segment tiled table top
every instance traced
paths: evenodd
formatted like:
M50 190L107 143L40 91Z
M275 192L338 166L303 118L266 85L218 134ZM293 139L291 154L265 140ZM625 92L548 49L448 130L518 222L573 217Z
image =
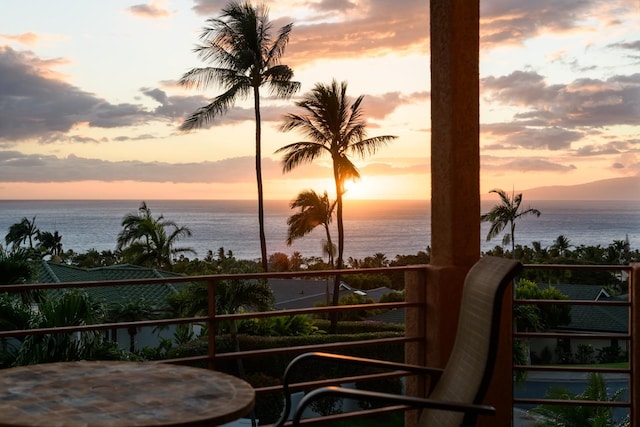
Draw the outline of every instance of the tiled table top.
M36 365L0 370L0 426L58 426L62 427L119 426L201 426L221 424L234 420L248 413L253 406L255 395L250 385L239 379L216 371L166 364L127 362L93 362L84 361Z

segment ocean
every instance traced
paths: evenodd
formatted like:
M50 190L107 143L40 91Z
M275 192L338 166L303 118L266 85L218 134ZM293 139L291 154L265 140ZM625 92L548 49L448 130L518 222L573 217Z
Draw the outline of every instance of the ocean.
M543 247L549 247L559 235L567 235L572 245L607 246L615 240L623 240L628 237L632 249L640 248L640 201L525 201L522 206L539 209L542 213L541 217L527 216L517 222L515 235L516 243L531 246L531 241L540 241ZM63 249L83 253L90 249L114 251L123 216L137 211L141 201L131 200L0 200L0 237L2 244L10 226L25 217L31 219L36 216L36 224L41 231L59 232L62 236ZM360 259L378 253L384 253L390 261L397 255L411 255L426 249L430 242L430 209L428 201L362 201L346 200L345 205L345 259L351 257ZM257 218L257 201L181 200L147 200L147 204L154 217L163 214L164 218L191 229L193 236L179 241L178 246L190 247L196 251L199 258L204 258L209 250L216 252L221 247L232 251L238 259L258 259L260 255ZM295 212L289 209L287 201L265 201L265 227L268 253L281 252L288 254L298 251L305 257L322 256L323 231L320 226L308 236L298 240L291 246L286 246L287 218ZM501 244L501 236L487 243L485 239L489 224L483 223L481 230L481 249L485 251ZM486 213L497 201L483 201L481 212ZM332 239L338 240L334 220Z

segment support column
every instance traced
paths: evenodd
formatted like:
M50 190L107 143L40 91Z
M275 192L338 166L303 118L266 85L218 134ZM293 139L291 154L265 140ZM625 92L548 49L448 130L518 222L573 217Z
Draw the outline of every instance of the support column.
M480 258L479 138L479 0L431 0L430 5L431 63L431 186L432 190L431 203L431 263L435 267L428 279L427 303L428 325L431 340L427 345L427 358L429 362L441 366L448 358L456 330L462 284L467 271Z
M431 203L431 263L434 267L429 270L427 292L427 364L443 367L448 359L456 332L464 276L480 256L480 219L479 90L479 0L430 0L431 71L431 186L432 190ZM512 425L512 400L511 361L507 356L496 369L486 402L496 407L499 416L479 421L478 425ZM509 342L501 342L501 350L510 355ZM506 324L502 335L506 336L511 332ZM505 310L510 312L511 303L506 303Z

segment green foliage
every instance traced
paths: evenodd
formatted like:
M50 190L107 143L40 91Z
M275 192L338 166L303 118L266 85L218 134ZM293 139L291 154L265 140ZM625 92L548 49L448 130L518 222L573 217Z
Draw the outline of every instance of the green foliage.
M612 363L623 362L627 361L627 355L623 352L618 343L615 339L612 344L609 346L598 349L597 359L599 363L603 364L608 363Z
M337 313L337 318L341 321L354 321L363 320L372 315L378 312L378 310L369 310L363 309L361 310L351 310ZM368 298L355 292L344 296L339 299L339 305L351 305L372 304L376 302L372 298ZM324 303L318 303L317 306L321 307L327 305Z
M107 342L102 334L96 331L88 331L75 333L58 333L39 335L29 335L13 348L7 348L0 358L6 366L14 366L61 361L103 359L127 359L128 355L117 348L117 344ZM40 303L38 312L30 311L25 307L21 307L2 299L2 310L14 310L13 319L20 319L20 322L27 322L31 328L43 328L73 326L96 323L101 321L102 307L85 293L77 290L70 290L56 297L47 299Z
M301 315L296 315L292 316L283 316L255 319L250 319L239 321L238 332L249 335L272 336L304 336L319 333L318 328L309 320L307 316Z
M391 288L392 284L391 279L387 276L383 274L353 274L344 277L344 281L350 285L351 287L363 290L367 290L374 289L382 287L386 287Z
M405 301L405 290L397 292L399 291L392 292L382 295L379 302L382 303L402 302Z
M612 408L589 405L584 406L574 405L545 405L534 407L533 411L545 417L545 421L537 423L536 426L541 427L545 426L552 427L620 427L627 424L627 420L617 423L613 420ZM545 395L545 399L576 400L611 402L618 401L626 390L622 389L616 391L613 395L609 395L605 379L601 373L589 373L588 382L585 390L581 393L575 394L563 387L551 387Z
M571 306L545 305L537 306L533 305L516 305L514 308L514 316L518 331L540 331L571 323ZM566 300L569 298L553 286L549 286L541 290L537 284L529 280L522 279L517 281L516 290L516 299L522 300L533 299L558 300Z
M592 364L594 361L594 355L595 351L591 344L578 344L577 349L575 356L576 363L581 364Z
M22 284L31 283L36 280L37 272L35 266L31 261L33 251L23 248L15 247L10 251L6 251L0 245L0 286L3 284ZM25 304L41 301L43 297L42 291L38 290L27 290L20 293L21 300Z

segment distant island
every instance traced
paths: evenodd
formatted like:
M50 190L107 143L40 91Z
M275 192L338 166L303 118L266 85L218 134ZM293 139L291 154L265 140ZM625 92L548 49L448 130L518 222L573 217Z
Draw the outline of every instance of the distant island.
M617 200L640 201L640 176L630 177L606 179L578 185L559 185L538 187L521 191L526 200Z

